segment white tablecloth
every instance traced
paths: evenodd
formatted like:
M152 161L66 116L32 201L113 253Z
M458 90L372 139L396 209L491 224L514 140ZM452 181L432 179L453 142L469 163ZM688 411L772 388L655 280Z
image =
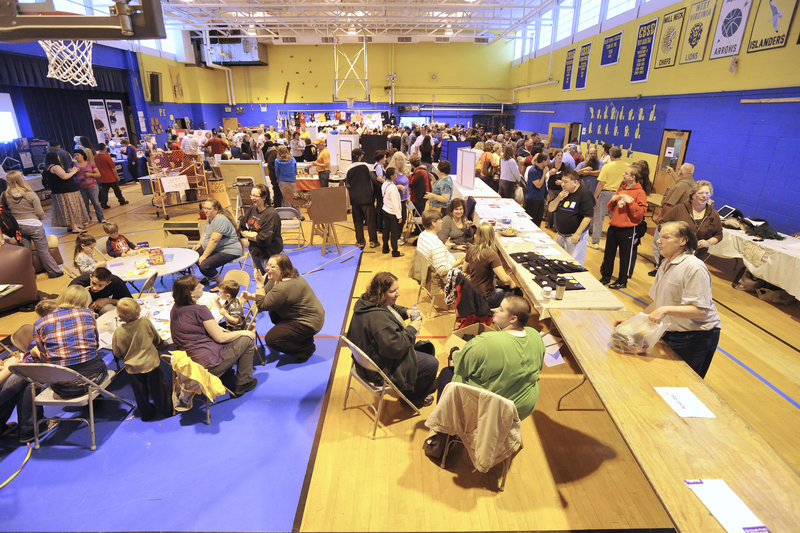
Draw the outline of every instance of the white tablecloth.
M141 270L136 269L136 262L143 259L147 259L148 255L144 254L138 254L118 258L108 261L107 266L111 272L119 277L124 281L134 281L147 279L152 274L153 270L157 271L159 277L177 272L188 268L197 262L199 255L196 251L184 248L163 248L162 251L165 257L165 264L161 265L153 265Z
M709 249L709 254L723 258L740 258L749 271L755 276L780 287L796 298L800 298L800 243L800 239L788 236L783 240L774 240L754 241L753 237L742 231L723 228L723 240Z
M474 198L488 198L499 199L500 195L479 178L475 178L474 184L472 188L467 187L455 181L455 176L452 176L454 181L454 186L453 197L458 198L464 198L470 196Z
M140 316L148 317L161 337L172 344L170 329L170 313L174 303L171 291L157 295L149 294L138 300L141 307ZM117 311L114 309L100 316L97 321L100 348L110 348L114 330L122 323L117 320ZM205 291L197 303L207 306L214 317L218 322L222 320L218 303L218 296Z

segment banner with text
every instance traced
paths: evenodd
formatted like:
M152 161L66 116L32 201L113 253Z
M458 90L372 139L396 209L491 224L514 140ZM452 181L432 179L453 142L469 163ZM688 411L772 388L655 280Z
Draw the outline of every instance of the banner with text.
M110 140L110 132L108 124L108 119L104 100L99 100L89 99L88 102L93 125L98 143L104 143L108 144L108 140Z
M657 18L649 22L639 25L634 53L631 78L631 83L636 83L648 81L650 62L658 22Z
M748 53L784 47L787 43L790 27L798 0L761 0L758 6L755 19L747 49Z
M609 66L618 63L621 45L622 31L613 35L604 38L602 54L600 65L603 66Z
M737 55L740 51L748 18L752 5L752 0L722 0L715 34L712 43L709 59L719 58Z
M679 63L683 64L685 63L698 62L703 60L709 33L711 21L715 12L716 0L702 0L691 5L689 8L686 25L687 29L682 40L682 45Z
M575 89L585 89L586 85L587 71L591 48L591 43L588 43L580 47L580 51L577 66L575 84Z
M570 89L571 87L572 74L576 49L574 48L567 51L562 89L565 91Z
M122 100L106 100L105 102L107 110L109 125L111 132L111 138L116 142L129 137Z
M675 65L686 9L682 9L666 14L663 19L660 37L656 50L656 55L654 69L670 67Z

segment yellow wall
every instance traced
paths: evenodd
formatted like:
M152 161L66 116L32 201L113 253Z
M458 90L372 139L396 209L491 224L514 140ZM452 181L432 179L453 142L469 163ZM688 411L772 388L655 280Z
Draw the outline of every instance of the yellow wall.
M390 93L383 88L389 85L387 78L390 72L396 72L395 102L499 103L508 101L513 44L499 43L490 46L465 43L437 44L432 43L392 44L375 43L367 45L367 60L371 102L390 102ZM335 74L334 49L333 45L279 45L268 47L268 66L256 67L234 67L233 72L237 101L259 103L283 103L287 81L289 85L287 102L331 102ZM345 45L338 48L346 51L351 60L361 47L357 45ZM349 65L340 57L340 77L346 76ZM360 73L363 64L360 59L355 63ZM351 73L348 77L361 77Z
M151 72L161 73L162 90L162 101L167 102L206 103L226 103L225 75L222 71L206 68L202 68L155 56L138 53L139 65L143 80L147 80L147 74ZM175 96L172 86L179 82L183 90L183 99Z
M703 61L658 69L650 68L648 82L630 84L634 49L638 25L659 17L657 40L660 35L663 15L685 6L688 10L691 2L681 2L588 39L582 40L553 52L551 77L560 83L535 88L518 90L515 102L558 101L609 98L713 92L800 86L800 46L796 45L800 26L795 19L791 27L787 45L782 48L748 54L744 50L737 56L738 66L734 73L729 72L731 57L707 60L720 9L718 4L711 25L711 32ZM585 90L561 91L567 50L576 47L576 65L578 50L588 42L592 43ZM512 67L510 79L512 88L546 81L549 56L545 55ZM620 59L616 65L600 67L603 38L619 31L623 31ZM746 44L751 32L759 2L756 1L752 7L744 37L742 48L746 50ZM680 39L686 33L687 20Z

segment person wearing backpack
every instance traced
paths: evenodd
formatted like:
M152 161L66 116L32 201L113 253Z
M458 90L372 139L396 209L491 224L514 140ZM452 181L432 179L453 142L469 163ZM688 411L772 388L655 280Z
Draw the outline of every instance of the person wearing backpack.
M50 253L46 235L42 221L45 215L38 197L26 183L21 172L15 170L7 175L9 187L2 195L3 226L5 231L5 221L7 212L12 218L14 224L18 225L18 231L23 239L34 242L36 246L36 251L47 273L49 278L57 278L64 274Z

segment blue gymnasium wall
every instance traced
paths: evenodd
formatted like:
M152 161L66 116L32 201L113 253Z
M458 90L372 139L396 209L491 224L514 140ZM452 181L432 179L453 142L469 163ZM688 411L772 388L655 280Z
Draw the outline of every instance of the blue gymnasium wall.
M634 152L658 154L663 129L691 130L691 134L686 153L686 161L695 164L695 178L710 180L714 186L714 202L719 206L727 204L740 209L746 216L766 219L778 231L791 234L800 230L800 223L796 219L797 207L800 203L800 166L795 155L800 144L800 103L773 103L741 104L740 99L754 99L800 97L800 87L782 89L620 99L533 103L520 104L516 114L516 128L547 133L550 122L582 122L587 131L582 137L583 142L608 142L624 147L623 157L632 157ZM608 108L618 109L644 109L643 120L624 121L596 118L597 111L604 112ZM554 114L521 112L527 110L555 110ZM615 137L613 129L615 122L622 127ZM631 125L629 134L624 136L624 125ZM634 136L635 126L639 127L639 139ZM594 125L592 134L588 133L588 124ZM654 121L649 115L655 105ZM602 126L602 134L597 134L597 126ZM605 124L612 126L606 135Z

